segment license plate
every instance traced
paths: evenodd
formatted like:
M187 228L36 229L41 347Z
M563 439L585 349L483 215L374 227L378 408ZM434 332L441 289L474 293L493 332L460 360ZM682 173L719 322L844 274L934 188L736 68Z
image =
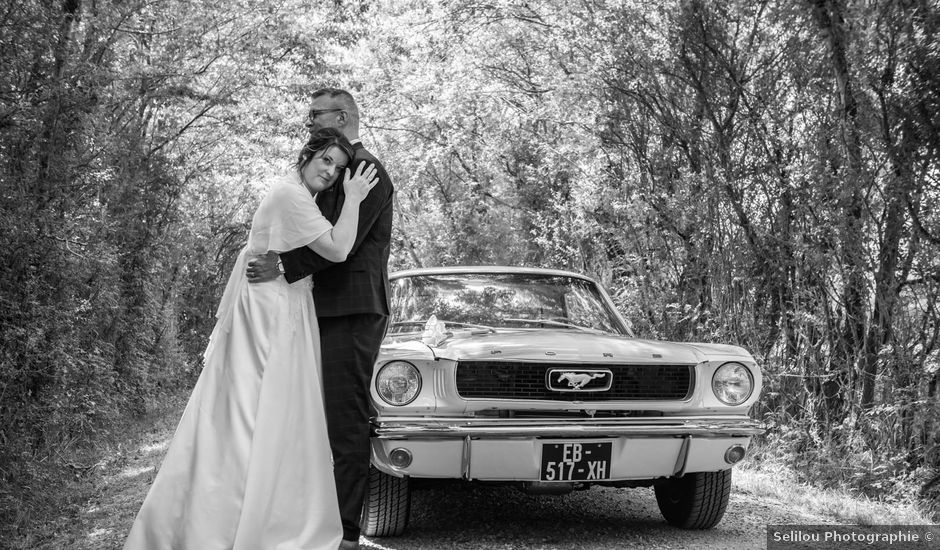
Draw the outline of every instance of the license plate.
M612 442L547 442L542 444L540 481L584 481L609 479L610 475L610 465L612 449Z

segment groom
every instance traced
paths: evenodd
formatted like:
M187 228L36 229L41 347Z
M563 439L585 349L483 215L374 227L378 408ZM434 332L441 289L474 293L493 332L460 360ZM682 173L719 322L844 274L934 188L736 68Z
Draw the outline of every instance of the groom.
M322 373L328 431L334 462L334 471L344 537L339 550L359 549L360 517L367 488L370 457L370 385L373 366L386 330L389 315L388 264L393 213L393 185L383 165L364 148L359 138L359 112L351 93L341 89L325 88L314 92L306 126L311 133L327 126L341 130L353 145L355 156L349 167L354 172L359 163L375 164L379 182L361 203L356 241L346 261L338 264L329 262L306 247L277 255L273 253L249 261L248 277L251 282L270 280L283 273L289 283L313 274L313 292L321 339ZM335 224L345 199L341 178L329 191L318 193L317 202L326 218Z

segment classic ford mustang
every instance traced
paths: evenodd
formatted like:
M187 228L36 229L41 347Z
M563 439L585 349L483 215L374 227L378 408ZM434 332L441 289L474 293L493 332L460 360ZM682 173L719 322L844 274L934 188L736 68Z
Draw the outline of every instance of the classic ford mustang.
M675 343L636 339L602 287L590 278L566 271L501 267L457 267L402 271L391 275L392 311L388 336L375 368L371 391L375 409L369 491L363 510L362 527L367 536L397 536L407 527L412 489L433 479L513 483L532 493L560 494L592 486L653 487L660 510L668 523L685 528L711 528L721 520L729 499L732 466L744 457L752 437L763 430L748 414L761 389L761 373L749 352L731 345Z

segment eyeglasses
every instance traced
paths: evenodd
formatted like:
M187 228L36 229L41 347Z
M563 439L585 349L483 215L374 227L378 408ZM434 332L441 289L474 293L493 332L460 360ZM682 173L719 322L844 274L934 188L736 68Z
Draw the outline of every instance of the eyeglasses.
M323 109L319 110L315 109L311 109L308 114L308 120L313 120L318 116L324 114L332 112L339 112L344 111L344 109L338 108L333 108L331 109Z

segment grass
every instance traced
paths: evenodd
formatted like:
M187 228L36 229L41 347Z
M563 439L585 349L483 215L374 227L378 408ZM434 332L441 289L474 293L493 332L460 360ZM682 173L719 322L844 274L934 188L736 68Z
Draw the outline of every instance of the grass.
M17 488L22 494L16 495L18 507L10 524L0 531L0 548L12 550L92 550L119 549L147 490L184 405L185 396L169 400L161 407L141 417L124 422L107 437L100 438L68 453L35 465L30 486Z
M844 489L822 489L796 481L793 472L785 467L777 465L748 465L746 462L734 470L734 478L735 490L766 498L774 499L788 507L830 518L837 523L864 525L926 525L935 523L917 502L897 503L882 502L862 496L854 495Z

